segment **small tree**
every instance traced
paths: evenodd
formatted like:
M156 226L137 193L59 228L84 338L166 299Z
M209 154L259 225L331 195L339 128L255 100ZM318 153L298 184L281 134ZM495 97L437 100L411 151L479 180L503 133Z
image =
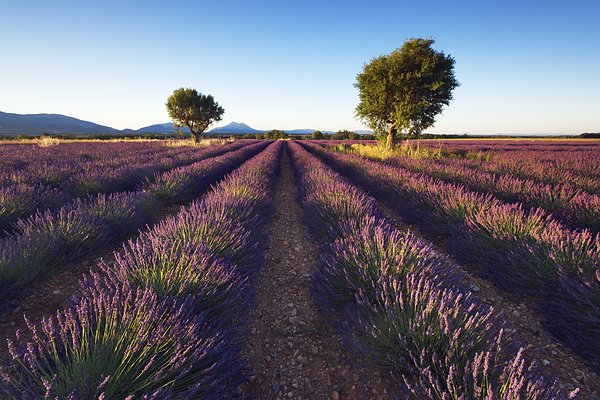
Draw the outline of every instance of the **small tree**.
M360 137L359 136L358 134L352 131L344 130L340 130L333 134L331 138L335 140L356 140Z
M264 139L283 139L288 137L288 135L283 131L275 129L273 129L273 130L265 132L263 135Z
M311 136L313 140L319 140L323 139L323 135L322 132L318 131L314 131Z
M394 146L397 133L404 131L416 136L434 124L436 115L440 113L444 105L448 105L452 97L452 92L459 84L454 75L454 58L431 48L435 40L429 39L413 38L406 41L401 48L388 55L382 55L371 60L357 76L356 86L359 90L360 101L356 109L356 115L377 132L386 132L386 147L390 149Z
M185 126L191 131L193 143L198 143L200 140L204 131L213 123L221 120L224 110L214 99L212 95L206 95L199 93L194 89L188 88L179 88L174 91L172 95L168 98L166 105L169 115L177 129Z

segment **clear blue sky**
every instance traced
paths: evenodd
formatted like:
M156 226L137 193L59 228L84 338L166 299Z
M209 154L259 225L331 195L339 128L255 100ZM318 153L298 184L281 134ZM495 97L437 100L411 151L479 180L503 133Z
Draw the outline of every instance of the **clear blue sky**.
M359 93L353 86L356 75L370 59L400 47L406 38L430 36L437 40L434 47L456 58L456 75L461 84L451 102L430 132L451 133L575 133L600 130L600 1L368 1L124 1L53 1L1 0L0 5L0 111L22 113L59 113L119 128L136 128L169 120L163 103L174 89L182 86L213 94L226 111L220 126L231 121L244 122L258 129L310 128L335 130L364 128L354 115Z

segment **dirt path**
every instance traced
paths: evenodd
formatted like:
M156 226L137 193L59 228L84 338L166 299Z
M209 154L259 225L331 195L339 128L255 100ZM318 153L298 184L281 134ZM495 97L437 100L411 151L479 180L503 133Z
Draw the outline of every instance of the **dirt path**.
M269 250L259 276L255 304L251 311L250 337L245 352L254 373L241 389L244 397L258 399L387 399L395 398L389 391L393 386L384 372L362 367L360 361L355 360L341 347L340 339L314 306L309 289L311 275L315 267L318 252L306 228L300 219L301 211L297 196L296 185L289 159L284 149L280 176L277 184L275 199L275 214L268 226Z

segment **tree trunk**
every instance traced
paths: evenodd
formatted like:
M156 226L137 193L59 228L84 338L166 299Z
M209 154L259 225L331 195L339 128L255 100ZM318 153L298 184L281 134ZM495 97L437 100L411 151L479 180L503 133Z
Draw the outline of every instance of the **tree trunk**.
M191 132L192 134L192 139L193 143L197 144L198 143L202 140L201 139L202 134L199 132Z
M392 126L394 125L390 126L387 137L386 145L386 149L388 150L392 150L395 144L395 134L396 130L394 126Z

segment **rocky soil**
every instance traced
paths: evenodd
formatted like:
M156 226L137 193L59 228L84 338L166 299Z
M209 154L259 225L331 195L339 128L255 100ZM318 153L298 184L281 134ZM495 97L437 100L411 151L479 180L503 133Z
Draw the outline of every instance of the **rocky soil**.
M288 156L284 151L281 174L277 184L275 202L276 211L268 227L270 242L265 264L260 273L255 304L251 312L250 338L244 354L250 360L251 378L240 390L244 398L268 399L390 399L398 397L390 392L394 386L385 372L365 365L342 348L340 339L314 306L309 288L311 275L315 267L318 251L301 220L301 212L296 189L296 185Z

